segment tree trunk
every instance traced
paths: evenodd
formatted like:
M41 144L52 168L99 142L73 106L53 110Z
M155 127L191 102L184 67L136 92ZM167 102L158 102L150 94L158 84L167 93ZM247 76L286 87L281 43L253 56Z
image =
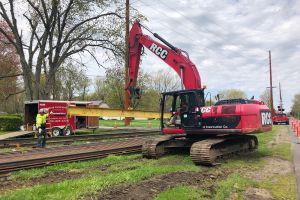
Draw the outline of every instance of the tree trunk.
M23 73L24 85L26 100L34 100L32 85L32 73L28 66L27 65L26 61L25 61L21 59L20 60L21 64Z

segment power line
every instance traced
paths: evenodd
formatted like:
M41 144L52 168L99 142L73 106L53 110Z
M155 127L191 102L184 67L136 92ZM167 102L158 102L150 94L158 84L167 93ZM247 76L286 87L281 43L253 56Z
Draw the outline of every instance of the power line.
M172 29L174 28L170 26L170 25L163 21L159 21L161 22L159 23L164 25L164 27L167 27L174 32L182 36L187 37L192 40L195 40L189 37L189 36L177 31L176 29ZM153 8L153 12L154 11L159 14L161 15L162 14L166 16L168 16L164 14L164 12L157 11L160 9L157 10L157 8L155 8L149 4L146 3L142 1L139 1L139 3L141 3L146 6L149 7Z

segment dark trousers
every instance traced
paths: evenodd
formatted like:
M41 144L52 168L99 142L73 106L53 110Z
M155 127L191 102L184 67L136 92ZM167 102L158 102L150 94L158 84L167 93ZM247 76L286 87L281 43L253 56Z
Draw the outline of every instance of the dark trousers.
M38 127L37 140L37 147L40 148L44 148L46 145L46 129L44 128Z

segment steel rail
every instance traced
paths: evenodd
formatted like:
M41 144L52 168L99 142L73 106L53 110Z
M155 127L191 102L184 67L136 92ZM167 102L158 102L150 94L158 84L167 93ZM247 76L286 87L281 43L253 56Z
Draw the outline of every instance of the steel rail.
M54 164L59 163L79 161L88 160L105 157L109 155L119 155L135 153L140 153L142 144L144 140L142 138L138 138L125 141L121 141L106 143L83 145L73 145L75 146L67 149L69 151L65 151L66 149L58 148L60 149L52 149L55 151L51 151L52 148L40 151L34 151L27 153L0 155L0 174L6 174L10 172L25 169L40 167Z
M47 138L47 145L62 144L70 144L74 142L87 141L96 141L112 139L131 138L135 137L148 136L158 135L161 131L140 131L138 132L113 133L97 134L73 135L71 136L62 136ZM15 139L10 139L0 140L0 148L6 148L20 146L34 146L36 143L36 139L32 138L13 138Z

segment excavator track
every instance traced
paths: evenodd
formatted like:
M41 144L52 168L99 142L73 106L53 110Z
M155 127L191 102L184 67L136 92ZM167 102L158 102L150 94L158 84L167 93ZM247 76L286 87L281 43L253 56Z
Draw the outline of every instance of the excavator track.
M156 159L162 156L167 153L168 150L164 147L164 143L169 141L177 137L179 137L175 135L163 135L154 139L146 140L142 147L142 156L146 158L154 158Z
M228 137L212 138L203 140L193 143L193 144L190 150L190 155L193 162L198 165L214 165L218 164L218 160L225 157L236 153L252 151L257 148L258 144L258 139L254 136L246 135L244 136L234 136Z

